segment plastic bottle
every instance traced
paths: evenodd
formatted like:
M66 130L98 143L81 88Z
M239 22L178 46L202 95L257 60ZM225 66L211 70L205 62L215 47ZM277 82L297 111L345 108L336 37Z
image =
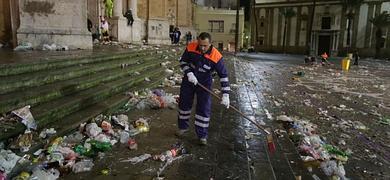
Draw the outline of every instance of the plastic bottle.
M124 131L122 131L120 135L120 142L123 144L127 142L128 142L129 138L129 133Z
M338 149L338 148L331 145L324 145L324 148L331 154L333 154L343 156L348 156L348 154Z
M91 140L89 143L91 144L92 148L92 149L96 149L96 150L105 152L106 151L111 150L112 146L111 143L107 142L100 142L95 140Z
M80 155L84 155L85 154L87 150L86 149L83 145L77 145L74 147L74 151Z

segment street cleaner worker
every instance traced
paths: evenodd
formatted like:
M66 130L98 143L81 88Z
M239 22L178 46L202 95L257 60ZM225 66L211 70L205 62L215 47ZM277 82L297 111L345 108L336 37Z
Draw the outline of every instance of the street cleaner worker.
M211 95L199 86L197 86L198 83L203 85L210 90L213 81L212 74L215 70L220 78L222 97L221 104L228 108L230 103L229 94L230 89L227 70L224 64L224 60L220 52L211 45L211 37L209 33L203 32L198 37L197 41L189 43L180 60L180 65L184 73L184 75L180 89L179 108L178 117L178 127L179 129L176 135L180 137L186 132L188 131L191 112L194 96L196 93L196 101L195 126L195 130L201 145L207 145L208 129L210 120L211 108Z

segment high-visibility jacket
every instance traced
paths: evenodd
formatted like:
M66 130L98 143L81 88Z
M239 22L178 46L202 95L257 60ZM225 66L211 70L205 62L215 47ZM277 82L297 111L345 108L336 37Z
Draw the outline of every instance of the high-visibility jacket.
M197 42L193 42L188 44L188 45L180 60L180 64L183 71L185 75L189 72L193 72L197 78L198 82L204 85L211 85L212 81L212 72L215 70L220 78L221 88L222 93L229 93L230 89L228 75L227 70L224 64L224 60L221 53L213 46L203 55L200 50Z

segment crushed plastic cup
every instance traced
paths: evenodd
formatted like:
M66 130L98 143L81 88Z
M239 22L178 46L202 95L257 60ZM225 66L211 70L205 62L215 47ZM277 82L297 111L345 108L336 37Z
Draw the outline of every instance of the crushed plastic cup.
M347 57L343 59L342 60L342 70L344 71L348 71L350 67L350 59L351 58Z

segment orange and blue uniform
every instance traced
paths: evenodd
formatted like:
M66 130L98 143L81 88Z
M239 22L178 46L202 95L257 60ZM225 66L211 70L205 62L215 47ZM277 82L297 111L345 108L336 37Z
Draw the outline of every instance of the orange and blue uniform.
M189 122L194 96L196 93L197 97L196 111L195 118L195 129L199 138L207 138L208 134L208 130L211 112L211 97L208 92L188 81L187 73L193 72L199 83L210 89L212 84L212 74L215 70L220 78L220 80L222 93L229 93L230 89L227 70L224 64L224 60L220 52L216 48L212 47L203 55L200 50L197 42L192 42L187 47L180 60L180 65L185 75L182 80L180 91L179 110L178 123L179 129L188 129L189 125L188 122Z

